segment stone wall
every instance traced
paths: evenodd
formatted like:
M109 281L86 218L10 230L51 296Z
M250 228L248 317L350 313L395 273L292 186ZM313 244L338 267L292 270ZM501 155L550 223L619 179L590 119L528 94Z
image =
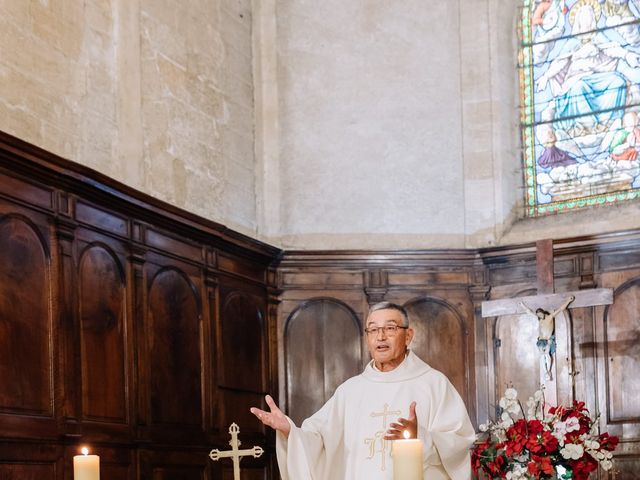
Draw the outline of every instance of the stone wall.
M253 120L252 21L250 0L196 0L185 2L174 0L5 0L0 3L0 80L3 86L0 101L0 129L69 159L86 165L140 190L205 217L250 234L256 230Z
M277 73L277 85L268 91L274 99L257 116L268 125L257 129L270 132L267 144L257 143L258 158L270 159L262 184L264 213L258 217L262 237L287 249L412 248L479 247L600 233L640 227L640 203L593 209L536 219L524 219L519 123L519 103L517 57L520 2L509 0L406 1L401 4L379 0L356 1L264 0L277 17L277 29L262 32L260 61L270 62Z
M401 4L380 0L327 1L295 0L0 0L0 129L101 172L135 188L241 232L287 249L413 248L478 247L640 228L639 202L537 219L522 219L522 176L520 164L517 55L519 3L511 0L406 1Z

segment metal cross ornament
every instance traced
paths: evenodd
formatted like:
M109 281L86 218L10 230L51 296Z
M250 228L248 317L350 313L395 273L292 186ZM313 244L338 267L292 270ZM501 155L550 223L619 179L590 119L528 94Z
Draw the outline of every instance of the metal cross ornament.
M238 447L242 444L238 439L238 434L240 430L237 424L233 423L229 428L229 432L231 436L229 443L231 450L223 451L216 449L211 450L209 456L214 462L222 458L232 458L233 462L234 476L234 480L240 480L240 468L239 463L242 457L252 455L255 459L261 456L263 452L262 447L254 446L253 448L241 450Z

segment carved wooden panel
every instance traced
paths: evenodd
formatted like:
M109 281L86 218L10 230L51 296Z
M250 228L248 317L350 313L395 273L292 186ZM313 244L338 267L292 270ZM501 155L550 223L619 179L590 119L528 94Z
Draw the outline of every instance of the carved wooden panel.
M309 300L292 313L287 320L284 332L286 376L286 397L289 416L298 424L319 409L341 383L351 377L360 373L362 369L362 328L361 323L352 310L338 300L326 299Z
M9 442L5 443L0 443L0 479L5 480L20 480L24 479L33 480L47 479L56 480L62 480L63 476L64 464L62 457L62 449L46 442L32 443L24 445L19 442Z
M199 449L192 451L184 451L177 449L169 451L158 450L141 452L140 459L140 478L156 480L211 480L210 471L213 463L208 457L209 450Z
M615 303L605 310L604 327L604 359L607 394L608 423L620 423L629 422L640 424L640 395L633 393L640 393L640 276L629 280L615 290ZM624 385L624 389L619 388Z
M82 254L79 263L79 301L81 341L81 365L83 393L83 414L86 418L94 420L106 420L125 423L127 419L127 382L125 369L126 361L125 339L126 331L124 302L125 296L123 267L113 252L104 245L90 245Z
M200 315L198 297L193 285L182 271L172 268L159 271L152 279L148 294L149 318L147 331L149 354L151 418L153 423L195 426L202 425L202 389Z
M204 469L201 467L179 465L177 466L154 466L152 480L204 480L205 476Z
M606 307L599 307L596 319L596 336L592 341L597 362L596 376L594 383L597 399L597 409L601 413L600 426L602 430L620 437L621 443L614 456L614 469L616 473L616 479L636 479L640 468L640 384L638 372L640 368L640 284L640 268L629 270L606 272L601 275L602 285L614 287L614 303Z
M434 368L445 374L463 398L467 398L468 388L465 374L467 361L465 337L467 334L463 318L452 306L442 299L434 298L423 298L410 302L405 306L409 314L411 327L415 333L411 347L418 356Z
M0 460L0 479L5 480L3 479L11 480L9 479L32 480L53 479L60 478L56 473L56 463L46 463L42 464L36 463L5 463Z
M0 132L0 478L72 480L72 458L84 444L100 455L102 477L114 480L212 478L208 452L214 444L224 448L229 440L218 426L225 414L244 421L256 441L267 452L258 463L249 463L249 477L274 478L273 437L267 437L247 408L260 403L265 391L277 392L276 355L268 319L275 316L273 278L266 275L280 251L121 185L91 170L52 155ZM218 293L218 278L233 278L233 282L221 281L222 289L242 293L223 310ZM233 388L219 387L218 372L227 373ZM237 343L232 348L220 338L223 331ZM241 334L247 328L253 330L246 346ZM217 341L227 349L222 355Z
M220 367L220 385L230 388L254 392L265 392L267 359L265 354L267 347L267 334L264 313L264 300L245 292L221 286L221 308L220 317L221 327L219 347L219 351L224 362L219 362Z
M52 322L50 300L50 274L48 253L43 241L32 224L24 218L7 216L0 220L0 339L2 345L0 355L0 411L43 416L53 416Z
M493 385L493 398L496 404L508 386L513 386L519 393L520 398L526 399L539 389L540 385L539 360L539 353L536 345L536 341L538 332L537 321L525 315L506 315L494 319L494 328L491 340L494 363L494 369L495 375Z

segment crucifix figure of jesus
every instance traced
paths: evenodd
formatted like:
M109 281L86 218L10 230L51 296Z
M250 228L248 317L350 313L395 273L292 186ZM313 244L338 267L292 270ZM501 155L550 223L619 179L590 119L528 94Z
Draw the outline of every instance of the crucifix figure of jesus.
M548 312L542 308L537 308L535 312L527 306L523 301L519 304L531 315L536 317L538 321L538 336L536 344L542 356L545 373L545 377L548 381L553 379L552 369L553 361L553 356L556 350L555 329L555 318L560 312L564 311L575 298L572 294L562 305L552 312Z
M227 451L221 451L217 449L212 449L209 455L212 460L216 461L222 458L228 457L232 458L234 473L234 480L240 480L240 470L239 463L242 457L252 455L255 459L261 456L263 452L262 448L256 446L250 449L245 449L241 450L238 448L242 443L238 440L239 426L233 422L229 429L232 439L228 442L232 449Z
M538 321L538 336L536 340L536 344L541 353L540 384L545 390L545 397L550 404L557 405L557 388L555 375L553 375L555 347L555 327L556 319L565 313L568 308L577 308L613 304L613 291L609 288L597 288L559 293L555 293L554 282L553 255L553 240L540 240L536 244L537 295L515 298L486 301L482 303L482 317L496 317L506 315L516 315L525 314L534 315Z

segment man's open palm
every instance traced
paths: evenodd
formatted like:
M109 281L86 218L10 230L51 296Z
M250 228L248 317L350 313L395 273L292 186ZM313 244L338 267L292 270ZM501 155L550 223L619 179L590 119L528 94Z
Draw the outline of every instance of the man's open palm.
M288 437L291 427L285 415L278 407L270 395L266 395L265 398L267 404L270 410L269 412L253 407L250 408L250 412L256 416L262 423L282 433L287 437Z
M416 413L416 403L415 401L410 404L408 418L400 418L395 422L390 424L384 438L387 440L397 440L405 438L410 438L414 439L417 438L417 431L418 429ZM408 432L408 437L403 436L405 431Z

